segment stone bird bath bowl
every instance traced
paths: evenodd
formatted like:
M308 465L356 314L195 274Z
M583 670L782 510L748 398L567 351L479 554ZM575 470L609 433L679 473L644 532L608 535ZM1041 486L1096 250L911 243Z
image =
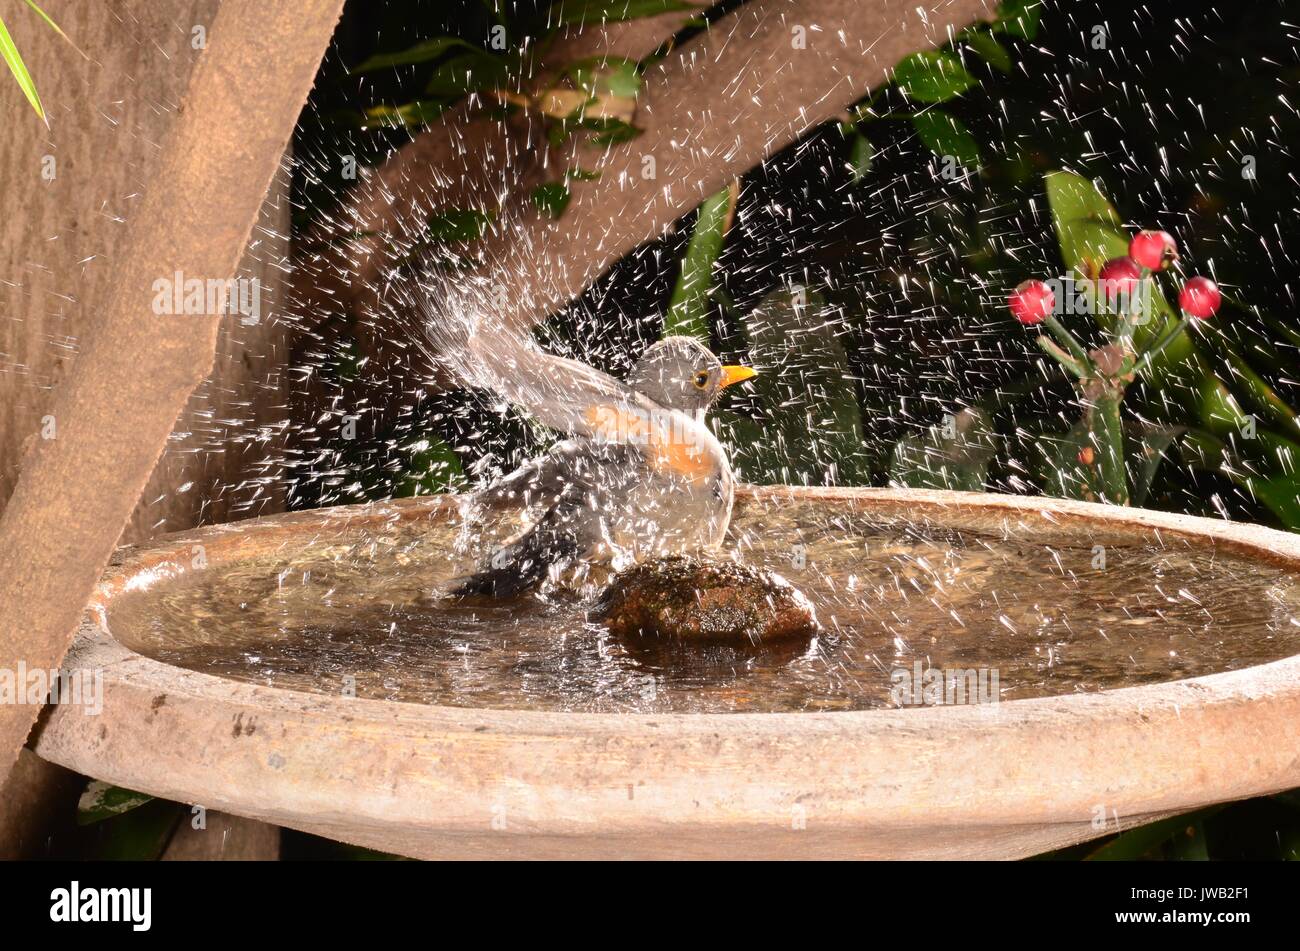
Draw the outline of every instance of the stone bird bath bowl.
M793 662L821 674L797 712L770 712L733 663L722 687L710 680L601 713L539 702L479 701L455 662L439 660L437 678L453 677L453 703L403 700L401 654L356 677L357 690L339 690L338 664L304 665L297 680L261 679L255 663L238 678L150 659L179 635L165 621L168 592L206 572L239 571L261 580L305 550L337 546L351 565L384 533L415 536L455 518L455 498L444 497L290 514L174 535L118 554L96 594L64 667L104 671L103 710L97 717L67 703L50 708L35 735L35 752L48 760L112 784L412 857L728 857L1013 858L1039 853L1177 812L1300 785L1300 628L1283 603L1266 633L1255 607L1300 576L1300 537L1254 526L1056 500L924 491L776 489L741 491L736 524L793 541L787 510L875 520L894 533L876 555L835 538L836 588L852 588L846 569L882 564L911 524L960 535L968 549L982 538L1017 538L1021 559L1003 559L962 597L999 594L991 610L1009 629L999 641L1002 702L913 707L858 703L842 682L820 696L828 669L813 658ZM1126 550L1151 546L1235 567L1245 617L1218 659L1160 674L1159 658L1196 650L1187 636L1166 651L1165 625L1196 617L1222 582L1211 580L1194 591L1167 565L1157 570L1160 597L1093 630L1084 609L1055 618L1049 591L1034 605L1007 606L1049 568L1080 594L1109 583L1084 571L1100 545L1122 564ZM885 632L868 652L887 672L960 641L973 608L922 631L898 610L926 610L962 576L924 574L911 554L878 590L880 598L904 597L875 620ZM1056 637L1024 629L1029 617L1069 623L1076 637L1062 653L1101 649L1054 687ZM1108 689L1098 656L1136 657L1148 641L1141 684ZM262 649L240 639L238 612L258 610L245 602L219 607L219 630L233 630L245 663ZM343 610L332 588L312 594L318 615ZM721 712L675 713L696 694ZM544 679L546 658L517 675L525 686ZM1017 691L1021 671L1038 671L1047 686ZM1214 641L1224 607L1198 637ZM803 571L815 568L820 549L813 540ZM580 663L603 663L605 647Z

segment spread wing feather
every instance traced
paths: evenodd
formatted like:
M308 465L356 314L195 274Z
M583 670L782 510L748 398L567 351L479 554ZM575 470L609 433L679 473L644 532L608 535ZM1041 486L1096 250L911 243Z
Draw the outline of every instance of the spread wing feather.
M654 404L618 380L583 363L544 352L529 336L455 303L462 295L447 294L435 300L425 297L425 328L436 359L466 387L487 389L530 413L544 424L559 431L605 441L625 441L623 427L615 426L613 421L637 418L649 421L656 410Z

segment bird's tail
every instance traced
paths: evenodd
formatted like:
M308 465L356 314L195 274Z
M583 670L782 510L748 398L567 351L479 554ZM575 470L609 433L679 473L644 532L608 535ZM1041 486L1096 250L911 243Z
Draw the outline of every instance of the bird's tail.
M474 574L459 580L449 592L453 597L480 596L507 598L518 596L534 588L546 578L552 566L577 555L579 546L572 533L558 529L544 520L518 539L505 545L494 552L487 565Z

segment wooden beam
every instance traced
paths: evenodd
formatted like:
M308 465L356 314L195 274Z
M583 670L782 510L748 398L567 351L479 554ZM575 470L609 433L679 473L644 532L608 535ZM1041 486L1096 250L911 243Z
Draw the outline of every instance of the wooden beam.
M58 390L52 411L54 438L36 440L24 459L19 481L0 522L0 667L51 669L60 663L85 604L189 394L208 373L222 316L218 313L171 315L156 313L157 281L229 279L233 273L340 13L343 0L303 0L294 4L267 3L262 0L225 0L217 14L155 174L132 221L111 291L104 300L85 302L100 311L97 324ZM40 707L11 703L0 707L0 781L8 773Z

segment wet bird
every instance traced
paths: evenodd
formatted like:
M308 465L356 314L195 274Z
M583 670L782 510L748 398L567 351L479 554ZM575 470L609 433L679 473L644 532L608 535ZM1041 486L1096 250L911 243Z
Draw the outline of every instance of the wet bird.
M748 366L726 366L705 347L690 337L670 336L648 347L623 383L582 363L548 354L527 342L501 331L472 333L464 343L464 356L478 372L462 373L526 409L545 424L569 434L549 451L481 491L474 500L487 507L514 506L535 513L529 527L497 549L485 565L455 586L453 594L507 597L528 591L550 576L594 563L618 567L648 558L716 547L723 539L731 517L734 487L726 452L707 427L706 412L723 389L756 375Z

